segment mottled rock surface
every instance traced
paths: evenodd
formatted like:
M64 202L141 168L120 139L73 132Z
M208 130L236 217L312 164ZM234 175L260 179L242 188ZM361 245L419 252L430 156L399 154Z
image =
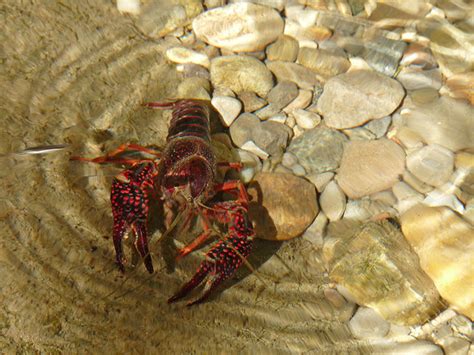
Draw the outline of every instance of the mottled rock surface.
M338 167L343 154L344 146L347 141L346 136L336 130L324 127L318 127L309 130L293 140L288 148L288 150L297 156L301 165L305 168L308 173L320 173L334 170Z
M370 307L377 311L385 319L391 322L402 325L409 325L418 324L428 320L439 311L441 305L437 291L432 281L418 265L418 257L398 229L388 221L370 222L363 224L344 221L330 223L328 233L329 238L325 239L323 256L328 266L330 278L345 287L356 299L358 304Z

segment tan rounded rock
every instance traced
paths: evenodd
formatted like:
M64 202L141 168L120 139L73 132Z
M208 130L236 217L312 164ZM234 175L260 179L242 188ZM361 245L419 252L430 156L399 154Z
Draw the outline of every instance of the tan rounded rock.
M254 179L250 184L247 190L252 199L249 213L256 226L256 233L259 238L271 240L286 240L294 238L301 235L312 223L319 211L317 203L317 195L314 185L301 178L295 176L291 174L281 173L267 173L261 172L256 175Z
M238 94L247 91L253 92L262 97L266 96L273 86L273 79L271 73L264 64L257 59L247 56L241 56L235 55L233 56L225 56L216 58L212 60L210 69L211 81L214 87L224 86L229 88Z
M469 317L474 321L474 227L447 207L428 207L420 204L412 208L401 216L401 225L403 233L420 258L420 265L433 281L442 297L448 301L455 310Z
M283 31L284 24L282 19L278 12L268 7L249 3L237 3L213 9L203 13L194 19L192 26L197 38L202 40L214 46L236 52L254 52L264 49L266 45L276 40Z
M356 127L372 119L381 118L390 114L398 107L405 94L403 88L400 83L393 79L377 72L360 70L339 75L327 81L324 87L324 91L318 101L318 109L324 117L326 125L339 129Z
M340 186L348 197L355 199L390 188L395 184L403 173L405 165L405 154L402 148L392 141L385 139L380 140L362 141L353 141L346 145L343 155L339 172L336 178Z

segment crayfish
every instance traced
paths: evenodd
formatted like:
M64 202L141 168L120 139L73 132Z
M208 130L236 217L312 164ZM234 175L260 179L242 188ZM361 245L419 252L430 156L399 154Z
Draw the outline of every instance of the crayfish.
M148 272L153 273L154 269L148 246L147 224L150 199L155 195L163 208L165 235L178 224L176 235L189 231L192 220L198 216L202 227L202 232L193 241L178 252L178 258L184 257L204 242L216 231L213 227L213 221L225 226L223 237L209 250L194 276L173 296L167 301L170 303L182 298L207 279L202 296L188 305L203 302L217 286L233 275L249 255L253 246L254 230L248 215L249 200L243 183L239 180L228 181L221 183L215 182L218 166L240 169L240 163L217 162L211 147L209 112L210 108L206 102L195 100L180 100L168 103L152 102L143 105L151 108L172 109L172 116L165 147L162 152L135 144L125 144L105 156L94 158L73 157L70 159L96 163L118 163L128 167L112 179L111 200L113 220L113 239L118 267L123 273L125 260L123 255L122 240L127 233L131 233L134 237L136 249L141 256ZM131 152L146 153L154 157L149 159L133 159L125 157L122 154ZM215 202L215 196L220 192L228 192L235 196L233 200Z

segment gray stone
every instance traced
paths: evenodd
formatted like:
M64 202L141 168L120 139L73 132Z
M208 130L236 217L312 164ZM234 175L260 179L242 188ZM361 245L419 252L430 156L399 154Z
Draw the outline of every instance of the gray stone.
M292 141L288 150L297 156L300 164L305 168L308 173L320 173L330 171L334 171L339 165L347 138L341 133L336 130L324 127L317 127L307 131Z
M275 87L273 87L266 97L267 101L275 106L279 109L281 109L286 106L298 96L298 89L295 83L288 81L279 82Z
M230 134L233 141L237 146L241 147L249 141L253 141L260 149L271 155L277 155L282 154L292 133L291 129L285 125L280 123L268 121L269 122L261 122L258 117L253 114L245 113L238 117L230 127Z

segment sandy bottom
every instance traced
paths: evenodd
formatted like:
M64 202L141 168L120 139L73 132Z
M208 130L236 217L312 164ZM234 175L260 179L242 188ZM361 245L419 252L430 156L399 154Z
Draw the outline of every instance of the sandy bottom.
M149 276L143 266L128 269L125 278L116 270L111 237L112 218L109 203L110 180L117 168L68 162L69 155L76 154L98 156L126 142L138 142L143 145L162 145L167 128L167 117L158 112L146 110L139 106L142 101L171 97L180 77L162 58L164 44L145 38L135 30L130 19L120 15L110 1L33 1L33 5L22 5L16 0L6 0L0 6L1 30L0 115L2 121L0 134L0 191L0 352L139 353L155 353L158 349L176 352L202 351L245 352L264 351L283 352L368 350L365 344L353 339L345 324L352 311L337 309L324 298L322 291L326 283L319 250L303 239L285 243L258 242L250 262L259 270L257 274L243 270L203 305L186 309L184 302L168 305L165 301L195 272L203 253L195 253L176 265L164 262L170 259L167 248L151 241L157 274ZM18 156L10 154L32 146L63 143L71 145L66 151L40 156Z

